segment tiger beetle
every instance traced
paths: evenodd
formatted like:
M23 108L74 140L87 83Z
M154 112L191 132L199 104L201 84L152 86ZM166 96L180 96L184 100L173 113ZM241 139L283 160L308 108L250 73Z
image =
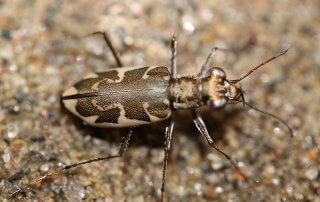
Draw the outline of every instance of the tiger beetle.
M122 140L118 154L114 155L100 157L65 166L59 169L54 170L44 175L34 179L29 183L14 191L11 195L13 196L32 186L40 183L44 180L52 176L62 173L63 171L89 163L121 157L126 150L129 144L129 140L133 132L134 127L161 121L167 120L167 125L165 130L164 157L162 173L161 201L163 201L165 187L167 166L171 143L173 130L175 122L172 118L172 113L178 110L188 109L192 114L193 122L200 133L211 147L224 156L241 176L247 179L240 169L230 156L218 148L214 143L201 117L195 109L207 105L214 110L223 108L228 104L233 104L240 103L252 109L272 117L276 119L289 129L291 135L293 136L293 132L286 122L274 115L256 108L245 101L243 91L240 86L239 82L264 65L288 52L288 48L277 55L268 59L255 67L238 79L232 80L227 79L224 70L218 67L209 67L211 62L212 57L217 50L221 49L216 47L212 48L204 63L196 76L182 76L176 75L176 51L177 43L175 35L171 39L171 50L170 67L160 66L128 67L124 67L106 32L96 32L91 35L102 35L111 52L119 68L110 69L105 72L95 73L90 74L65 91L62 96L62 100L66 108L85 122L90 125L105 128L128 127L129 130L127 134Z

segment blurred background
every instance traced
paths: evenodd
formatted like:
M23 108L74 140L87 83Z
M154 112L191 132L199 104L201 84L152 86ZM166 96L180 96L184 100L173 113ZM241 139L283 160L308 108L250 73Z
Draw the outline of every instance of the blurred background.
M213 45L230 50L214 55L212 66L220 66L225 70L229 79L236 79L261 62L291 46L287 54L270 63L241 82L247 101L282 118L293 128L295 137L291 138L286 128L278 122L257 112L248 111L241 104L229 106L217 112L205 107L200 110L209 131L218 146L232 157L255 185L250 185L239 176L225 158L207 146L195 128L188 111L177 113L171 153L167 175L165 199L171 201L320 201L319 162L320 127L319 123L320 73L320 2L316 0L286 0L228 1L216 0L210 1L180 0L176 1L126 0L121 2L114 0L103 1L9 0L0 2L0 201L10 201L9 193L34 178L55 168L82 160L117 152L122 136L126 133L126 129L98 129L86 126L66 111L60 103L61 92L91 71L104 71L116 64L102 38L84 36L96 31L107 31L126 66L169 65L170 50L169 46L172 35L178 32L178 74L196 74ZM54 179L45 182L16 198L20 200L59 201L155 201L160 193L165 123L159 123L137 129L126 154L121 159L97 163L69 171Z

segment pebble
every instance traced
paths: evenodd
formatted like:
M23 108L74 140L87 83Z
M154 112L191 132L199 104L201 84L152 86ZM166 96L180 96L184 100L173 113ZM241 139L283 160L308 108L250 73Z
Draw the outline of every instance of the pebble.
M7 136L12 139L13 138L14 138L18 135L19 131L19 127L15 124L8 124L7 127Z
M49 164L44 164L42 165L41 165L40 169L42 172L46 172L49 171Z
M215 188L215 192L220 194L224 192L224 189L221 187L219 186Z
M319 170L316 168L311 168L307 170L306 170L305 174L306 176L309 180L313 180L317 179L317 178L319 174Z

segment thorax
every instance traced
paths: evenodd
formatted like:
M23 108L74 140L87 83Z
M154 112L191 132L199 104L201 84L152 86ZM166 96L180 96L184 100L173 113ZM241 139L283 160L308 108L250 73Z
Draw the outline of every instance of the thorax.
M201 79L197 77L191 76L179 76L177 77L172 79L171 85L169 90L170 94L170 96L173 108L177 110L182 109L197 108L203 105L202 100L201 87Z

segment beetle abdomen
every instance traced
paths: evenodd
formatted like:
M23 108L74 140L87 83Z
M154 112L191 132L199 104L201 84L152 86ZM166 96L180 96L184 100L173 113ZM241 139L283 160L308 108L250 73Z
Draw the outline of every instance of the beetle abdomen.
M62 99L66 108L89 124L100 127L125 127L146 124L163 120L169 118L171 115L170 103L168 97L169 80L171 75L167 67L158 66L152 67L128 67L112 69L105 72L90 74L63 93Z

